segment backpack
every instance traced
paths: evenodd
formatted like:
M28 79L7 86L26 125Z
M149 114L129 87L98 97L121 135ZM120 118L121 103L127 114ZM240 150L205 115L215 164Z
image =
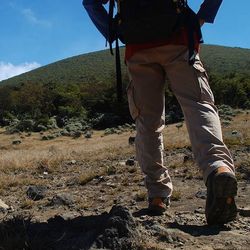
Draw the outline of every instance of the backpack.
M115 18L115 25L116 33L118 37L123 43L130 44L137 44L141 43L158 41L167 39L176 31L185 25L186 13L187 8L187 4L186 0L117 0L117 14Z
M109 8L109 40L111 54L113 55L112 44L115 40L116 48L116 66L117 88L117 96L118 102L122 102L123 97L122 94L122 83L120 59L119 46L119 40L125 44L136 44L167 40L174 33L184 27L188 30L188 35L189 65L194 64L195 52L194 46L195 37L198 38L201 44L203 41L199 21L197 16L188 5L186 0L109 0L110 3ZM114 17L114 10L116 4L117 12Z

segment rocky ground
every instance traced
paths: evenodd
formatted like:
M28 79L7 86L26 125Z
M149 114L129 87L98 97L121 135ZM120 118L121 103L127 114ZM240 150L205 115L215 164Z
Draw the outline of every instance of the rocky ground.
M250 146L249 113L243 113L235 117L232 122L223 128L224 138L234 157L239 187L237 200L238 212L237 220L222 226L207 226L205 221L204 208L206 196L206 189L201 176L194 162L185 127L179 124L166 127L165 132L165 161L173 181L174 189L170 209L162 216L150 216L147 212L147 196L143 181L143 177L135 158L134 145L129 137L134 135L134 131L104 136L102 132L94 132L93 137L89 139L83 138L74 139L64 138L58 138L49 142L40 141L39 134L11 136L5 134L3 129L0 135L0 170L0 198L7 206L0 203L0 249L8 250L21 249L43 250L90 249L249 249L250 237ZM22 143L15 145L11 144L18 136L22 136Z

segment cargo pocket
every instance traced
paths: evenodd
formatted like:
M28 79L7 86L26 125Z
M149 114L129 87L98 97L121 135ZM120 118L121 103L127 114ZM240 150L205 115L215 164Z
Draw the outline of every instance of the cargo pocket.
M200 59L196 60L194 64L193 64L199 85L200 91L200 101L205 101L210 103L214 103L214 96L210 87L209 83L209 79L207 73L202 64L200 60L198 60Z
M138 117L139 113L139 111L135 103L135 95L134 91L135 92L133 84L133 81L131 80L127 88L127 95L128 99L129 109L131 116L133 119L134 120Z

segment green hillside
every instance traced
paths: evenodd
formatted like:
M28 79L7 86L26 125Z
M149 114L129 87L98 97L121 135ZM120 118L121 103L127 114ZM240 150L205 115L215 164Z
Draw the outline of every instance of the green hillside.
M28 82L38 83L47 83L56 82L62 84L75 83L79 84L86 83L93 83L97 84L108 83L113 83L115 71L114 56L111 56L109 50L104 50L73 57L56 62L7 80L0 82L3 84L8 84L15 85ZM233 72L250 74L250 49L234 48L210 45L203 45L201 51L201 57L209 72L224 74ZM124 48L120 48L122 57L124 53ZM123 75L125 74L126 70L123 63Z
M213 73L225 74L230 73L243 73L250 74L250 49L236 48L227 47L211 45L203 45L201 51L201 57L205 64L208 71L210 71Z
M124 104L120 105L116 102L115 71L115 65L114 56L111 56L109 50L95 52L73 57L50 64L32 71L12 78L4 81L0 82L0 125L3 125L16 118L21 119L27 119L32 118L45 125L49 117L56 116L59 120L77 117L83 120L92 120L92 123L98 124L101 117L106 119L102 126L106 125L107 121L112 124L114 119L119 123L123 123L129 121L129 117L126 99ZM201 51L201 57L210 75L210 84L213 90L217 104L226 104L233 107L246 108L250 108L250 50L246 49L207 45L203 45ZM180 110L176 101L171 92L167 88L166 93L166 111L174 116L169 121L176 121L181 117ZM124 93L128 78L124 63L122 63L124 88ZM122 61L125 48L121 48Z
M56 82L62 84L66 84L75 83L79 84L86 83L96 83L100 84L114 81L114 74L115 70L114 57L110 54L109 50L100 51L73 57L56 62L39 68L32 71L12 78L1 82L4 84L16 85L21 83L32 82L48 83L52 82ZM121 49L122 55L124 50Z

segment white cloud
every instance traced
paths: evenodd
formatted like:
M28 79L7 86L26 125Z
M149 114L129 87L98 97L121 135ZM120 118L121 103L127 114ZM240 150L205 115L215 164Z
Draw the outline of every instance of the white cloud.
M0 62L0 81L7 79L12 77L29 71L39 67L41 66L39 63L35 62L29 63L25 63L18 65L14 65L10 63Z
M46 27L51 27L52 25L50 21L41 19L38 18L32 9L28 8L24 9L23 8L21 12L28 21L33 24L40 25Z
M48 20L42 19L37 17L36 13L30 8L25 8L19 5L18 6L16 2L9 1L11 2L7 3L10 5L8 6L19 13L17 14L21 14L26 20L32 24L37 25L43 26L44 27L48 27L48 28L52 26L52 23Z

